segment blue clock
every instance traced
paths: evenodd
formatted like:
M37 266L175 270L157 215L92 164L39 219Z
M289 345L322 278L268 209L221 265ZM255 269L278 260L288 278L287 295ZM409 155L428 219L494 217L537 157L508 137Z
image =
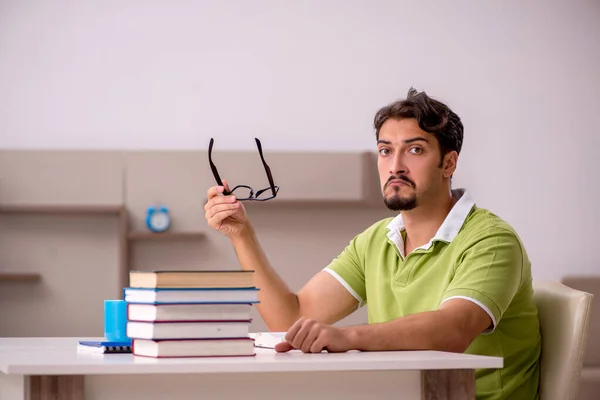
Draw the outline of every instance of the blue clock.
M157 233L166 231L170 225L170 217L169 212L166 206L162 206L158 207L150 206L147 210L146 224L149 230Z

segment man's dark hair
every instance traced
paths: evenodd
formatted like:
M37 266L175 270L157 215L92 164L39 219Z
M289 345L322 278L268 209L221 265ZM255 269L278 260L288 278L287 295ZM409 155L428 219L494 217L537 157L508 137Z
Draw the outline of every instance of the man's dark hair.
M440 149L442 158L450 151L455 151L460 155L463 139L463 125L458 115L453 112L449 107L439 101L432 99L424 92L417 92L417 90L411 87L408 92L406 99L396 101L378 110L374 118L374 126L376 130L376 139L379 140L379 133L382 126L388 119L394 119L415 118L419 126L422 130L434 135L437 139L440 145Z

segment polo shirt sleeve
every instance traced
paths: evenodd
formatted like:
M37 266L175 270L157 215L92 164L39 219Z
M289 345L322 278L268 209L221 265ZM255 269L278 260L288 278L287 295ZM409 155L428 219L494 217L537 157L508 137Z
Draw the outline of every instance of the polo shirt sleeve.
M365 262L364 264L365 255L366 237L367 233L363 232L352 239L348 245L344 249L324 270L330 274L352 294L359 303L359 307L362 307L366 302L365 275Z
M473 302L483 308L491 318L493 325L483 333L491 333L495 330L503 315L521 286L525 254L518 238L514 233L503 229L494 229L481 234L461 255L455 268L455 274L442 298L442 302L455 298L462 298Z

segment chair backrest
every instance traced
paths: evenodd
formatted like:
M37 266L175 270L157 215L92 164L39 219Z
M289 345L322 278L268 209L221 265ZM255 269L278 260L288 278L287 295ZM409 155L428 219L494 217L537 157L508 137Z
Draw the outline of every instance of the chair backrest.
M569 275L562 278L563 284L574 289L590 293L594 296L591 313L587 344L583 362L583 368L587 367L596 368L600 367L600 340L597 339L600 338L600 275Z
M565 286L559 282L543 281L534 281L534 298L538 308L542 342L540 387L539 388L540 400L576 400L578 393L582 365L589 326L592 299L594 295Z

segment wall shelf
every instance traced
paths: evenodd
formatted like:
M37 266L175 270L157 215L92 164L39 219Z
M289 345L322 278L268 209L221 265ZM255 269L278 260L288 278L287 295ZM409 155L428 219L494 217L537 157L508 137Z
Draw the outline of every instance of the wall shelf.
M119 222L118 228L119 240L119 287L125 287L128 282L131 265L130 243L143 241L156 242L185 241L201 240L206 237L206 233L201 231L170 231L159 233L147 231L131 231L130 216L126 205L76 204L46 204L24 203L15 203L13 204L0 204L0 214L33 215L81 215L103 215L109 217L117 217ZM0 273L0 282L34 282L41 279L41 274L19 273Z
M120 205L88 205L82 204L78 205L70 204L58 205L16 204L4 204L0 206L0 213L27 214L112 214L116 215L123 211L124 207Z
M26 215L30 214L37 215L86 216L97 216L116 217L119 222L119 286L122 287L127 283L129 273L128 264L127 233L129 228L128 221L128 215L126 207L120 204L87 204L83 203L59 204L11 203L0 204L0 214L7 214ZM0 274L0 281L36 281L42 277L37 274L18 274Z
M207 236L204 232L164 232L160 233L146 232L131 232L128 236L128 240L153 240L157 241L166 240L164 241L173 240L188 240L201 239Z
M0 273L0 282L36 282L41 280L41 275L37 273Z

